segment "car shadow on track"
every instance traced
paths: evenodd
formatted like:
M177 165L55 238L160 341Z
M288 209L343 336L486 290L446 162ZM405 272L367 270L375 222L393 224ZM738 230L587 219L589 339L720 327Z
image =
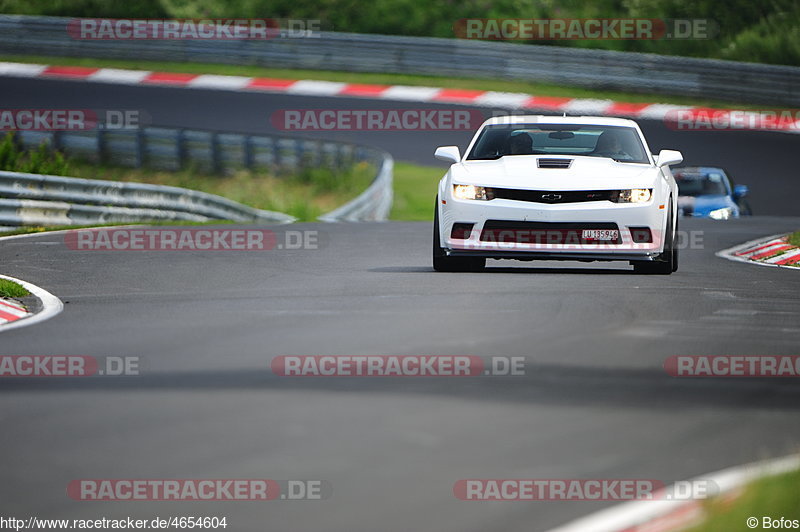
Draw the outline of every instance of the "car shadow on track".
M598 268L589 266L577 267L530 267L486 266L485 273L535 274L580 274L603 275L633 275L633 269L620 269Z
M602 275L634 275L633 269L622 269L594 268L589 266L581 267L522 267L490 266L479 272L461 272L465 273L492 274L539 274ZM428 266L413 266L409 267L381 267L368 269L369 272L386 273L435 273L432 267Z
M522 376L486 376L433 378L387 377L319 377L279 376L270 371L267 366L239 369L183 372L175 371L118 377L98 376L75 378L18 377L0 382L0 395L32 391L56 393L86 391L119 393L130 391L147 393L155 391L229 391L246 392L311 391L315 392L362 393L366 399L375 394L386 394L394 396L441 396L475 400L537 405L609 407L631 409L682 411L714 408L733 409L800 410L800 389L788 380L764 378L725 379L708 377L680 378L670 376L662 369L652 368L600 367L579 367L558 364L528 363Z

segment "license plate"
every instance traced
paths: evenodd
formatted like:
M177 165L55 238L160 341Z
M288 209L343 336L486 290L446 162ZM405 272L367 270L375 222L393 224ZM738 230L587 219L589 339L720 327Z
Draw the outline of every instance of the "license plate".
M618 239L619 230L583 230L581 238L591 240L614 241Z

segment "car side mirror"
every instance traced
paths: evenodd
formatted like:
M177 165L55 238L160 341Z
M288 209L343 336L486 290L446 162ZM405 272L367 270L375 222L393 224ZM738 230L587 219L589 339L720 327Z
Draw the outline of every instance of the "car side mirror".
M748 195L749 193L749 187L746 185L735 185L734 187L733 194L735 198L742 198Z
M460 161L461 157L459 148L456 146L441 146L436 149L434 154L435 158L446 162L457 163Z
M662 167L681 163L683 159L681 152L673 150L661 150L658 155L657 160L657 166Z

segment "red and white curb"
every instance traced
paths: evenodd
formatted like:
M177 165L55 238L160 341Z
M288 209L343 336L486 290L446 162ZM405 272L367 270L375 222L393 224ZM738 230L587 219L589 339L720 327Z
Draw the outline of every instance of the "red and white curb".
M716 253L717 256L735 261L775 267L788 267L800 270L800 248L788 243L788 235L782 234L750 241L745 243Z
M149 85L234 91L282 93L295 95L353 97L401 101L457 104L512 109L564 112L574 114L618 116L643 119L664 120L679 110L683 121L701 120L714 112L714 119L723 121L734 112L741 116L742 111L653 103L629 103L603 99L594 99L539 96L528 94L465 89L394 85L360 84L314 80L284 79L223 75L178 73L76 66L60 66L7 62L0 62L0 77L19 77L75 80L132 85ZM774 117L763 117L753 122L764 126L753 128L789 132L800 132L800 122L776 121ZM731 117L731 122L738 119Z
M0 279L5 279L19 284L40 300L42 308L39 312L33 313L29 313L16 302L10 302L6 300L0 300L0 332L6 331L16 328L35 324L48 319L60 313L63 309L63 304L60 299L43 289L37 286L25 281L4 275L0 275Z
M15 300L0 298L0 326L17 321L17 320L22 319L31 315L26 309L26 308L16 301Z
M564 525L550 530L549 532L676 532L701 523L705 517L705 510L700 500L638 500L621 504L576 520ZM700 482L711 483L719 488L718 496L732 502L742 494L745 485L761 478L783 474L800 469L800 455L792 455L786 457L734 467L698 477L690 482Z

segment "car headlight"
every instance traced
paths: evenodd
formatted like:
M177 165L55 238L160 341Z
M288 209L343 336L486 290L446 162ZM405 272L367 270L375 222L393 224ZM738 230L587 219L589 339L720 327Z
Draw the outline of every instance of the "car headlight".
M726 208L717 209L709 212L709 217L716 220L726 220L732 217L733 213L733 209L729 207L724 207Z
M471 185L463 185L455 184L453 190L453 195L456 199L465 200L490 200L494 198L494 196L491 188Z
M644 203L649 201L652 197L652 189L630 189L626 190L620 190L617 195L615 195L616 202L621 203Z

